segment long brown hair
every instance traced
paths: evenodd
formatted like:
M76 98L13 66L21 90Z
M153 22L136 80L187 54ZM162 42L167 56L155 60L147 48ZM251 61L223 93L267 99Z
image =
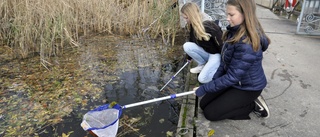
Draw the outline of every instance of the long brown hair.
M270 44L270 39L266 36L264 31L256 15L256 4L254 0L227 0L227 5L235 6L238 11L244 16L244 21L240 26L239 30L238 31L234 36L233 38L227 40L227 36L228 32L227 30L224 34L222 39L227 42L234 43L239 42L242 37L246 36L243 42L247 43L252 44L254 51L258 51L258 50L260 46L260 36L264 35L268 40Z
M195 35L198 40L202 40L209 41L211 35L210 34L205 32L205 29L203 25L202 15L199 8L197 4L192 2L187 2L189 3L184 4L181 9L180 11L187 16L190 21L191 24L195 32ZM188 27L190 27L189 25Z

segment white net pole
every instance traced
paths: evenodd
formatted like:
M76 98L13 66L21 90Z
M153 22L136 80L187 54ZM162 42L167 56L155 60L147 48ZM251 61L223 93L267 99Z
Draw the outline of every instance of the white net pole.
M196 92L194 91L187 91L189 92L177 93L179 94L174 94L167 96L159 98L157 98L145 101L135 103L131 104L129 104L122 107L124 108L128 108L137 106L146 104L155 102L169 99L174 99L174 98L183 96L193 94Z

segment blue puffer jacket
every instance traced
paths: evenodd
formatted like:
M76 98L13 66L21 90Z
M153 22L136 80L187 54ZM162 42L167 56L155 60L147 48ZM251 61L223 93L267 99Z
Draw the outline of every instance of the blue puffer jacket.
M235 44L225 43L222 49L221 55L222 59L219 67L212 80L208 83L201 85L196 91L196 96L202 96L209 92L214 92L223 90L229 87L233 87L238 89L250 91L256 91L261 90L265 87L267 83L266 78L262 65L263 52L268 48L269 42L265 36L260 38L261 44L260 48L256 53L253 49L251 44L247 44L243 42L239 42ZM228 38L232 38L239 28L239 26L232 27L228 26L227 28L229 32L228 34Z

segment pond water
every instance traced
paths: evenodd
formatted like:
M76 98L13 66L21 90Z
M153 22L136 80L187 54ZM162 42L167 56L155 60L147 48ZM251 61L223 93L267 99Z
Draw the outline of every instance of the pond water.
M184 75L186 71L179 72L182 74L177 75L163 91L159 92L159 90L184 64L184 57L181 45L173 46L164 46L160 40L149 40L138 38L129 38L109 36L94 36L96 37L84 38L81 41L82 47L78 47L81 52L79 62L81 68L86 70L87 79L102 89L95 98L88 96L85 98L89 98L86 107L79 107L71 112L69 116L63 118L63 122L49 127L39 133L40 137L68 135L71 137L92 136L88 133L81 128L82 117L85 113L94 108L114 101L123 106L129 104L178 93L183 92L184 88ZM167 100L129 108L124 110L120 120L120 124L117 136L133 137L148 136L166 136L175 132L179 117L180 106L179 99L174 100Z

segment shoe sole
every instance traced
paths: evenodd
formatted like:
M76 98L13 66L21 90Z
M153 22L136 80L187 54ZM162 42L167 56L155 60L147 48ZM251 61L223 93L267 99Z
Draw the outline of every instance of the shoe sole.
M201 72L202 71L198 72L190 71L190 73L197 74Z
M200 73L202 70L204 66L202 67L200 68L202 69L198 69L195 67L196 68L191 68L190 71L191 73L196 74ZM194 71L194 69L195 69L195 70Z
M271 115L270 114L267 104L265 102L264 98L261 96L260 96L256 99L258 99L262 106L260 106L260 104L255 101L257 105L261 108L263 109L260 111L265 110L266 110L268 115L265 117L263 118L267 118Z

